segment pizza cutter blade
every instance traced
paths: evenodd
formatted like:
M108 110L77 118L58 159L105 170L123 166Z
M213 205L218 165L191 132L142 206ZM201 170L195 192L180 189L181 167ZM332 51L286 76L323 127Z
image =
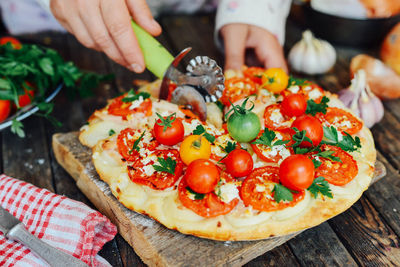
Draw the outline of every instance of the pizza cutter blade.
M162 78L162 82L159 95L159 99L167 99L169 92L169 86L172 80L180 89L172 99L171 102L178 103L185 103L191 107L194 113L205 120L207 115L204 108L206 102L214 102L221 97L224 87L224 77L221 69L215 61L205 56L199 56L191 60L186 69L187 73L180 72L177 67L182 59L191 49L190 47L185 49L174 58L159 42L134 22L132 20L132 26L144 56L146 67L155 75L159 78Z

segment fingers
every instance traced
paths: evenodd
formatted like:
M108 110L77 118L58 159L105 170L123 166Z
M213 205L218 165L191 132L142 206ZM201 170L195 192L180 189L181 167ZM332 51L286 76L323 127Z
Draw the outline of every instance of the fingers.
M246 44L246 40L248 33L248 25L244 24L229 24L221 27L221 34L223 38L224 42L225 54L225 70L231 69L238 70L244 65L245 52Z
M119 50L116 44L109 33L107 28L103 20L101 13L99 2L95 1L86 0L80 2L79 14L81 19L86 26L89 33L99 50L103 51L109 58L121 65L125 66L129 66L128 62L124 58L122 54ZM97 2L97 4L94 3Z
M262 28L255 26L250 26L250 32L248 40L248 46L254 48L257 58L263 63L265 68L270 68L274 67L277 68L281 68L288 73L288 69L286 61L284 55L284 51L277 38L273 34L266 30Z
M123 57L126 61L129 67L134 71L139 73L143 72L145 65L143 56L140 48L133 31L131 25L131 18L126 5L123 0L100 0L100 8L103 19L107 29L118 49L121 53Z
M156 36L160 35L162 30L160 25L155 21L148 6L146 2L146 0L127 0L127 5L131 15L132 15L133 20L137 23L144 29L151 34L151 35Z

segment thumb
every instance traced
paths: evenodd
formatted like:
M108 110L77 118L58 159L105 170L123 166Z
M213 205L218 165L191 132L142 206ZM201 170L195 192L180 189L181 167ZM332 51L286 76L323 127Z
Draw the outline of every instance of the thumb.
M237 70L241 69L244 64L245 55L246 39L248 33L248 29L247 25L243 24L229 24L221 27L221 34L223 38L224 42L225 54L225 70L232 69Z

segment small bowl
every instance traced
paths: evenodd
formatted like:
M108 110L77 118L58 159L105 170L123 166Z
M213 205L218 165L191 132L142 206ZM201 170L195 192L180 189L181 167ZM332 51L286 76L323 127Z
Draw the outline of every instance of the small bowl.
M378 18L358 19L341 17L324 13L313 9L309 4L305 4L303 7L304 14L307 19L308 26L316 36L336 44L349 46L368 47L380 45L386 35L400 20L400 14L387 18Z

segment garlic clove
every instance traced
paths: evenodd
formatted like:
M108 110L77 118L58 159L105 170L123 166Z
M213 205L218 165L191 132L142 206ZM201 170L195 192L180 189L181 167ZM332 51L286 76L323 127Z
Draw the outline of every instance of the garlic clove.
M339 97L339 98L347 108L348 107L351 105L352 101L355 97L355 92L349 89L343 89L338 93Z
M376 116L376 122L377 122L381 121L384 115L384 107L381 100L376 96L374 95L371 99L370 101L373 103L374 107L374 109L376 113L375 118Z
M366 99L362 97L359 99L358 106L360 116L363 120L366 127L371 128L377 121L375 109L375 105L374 104L369 98Z

